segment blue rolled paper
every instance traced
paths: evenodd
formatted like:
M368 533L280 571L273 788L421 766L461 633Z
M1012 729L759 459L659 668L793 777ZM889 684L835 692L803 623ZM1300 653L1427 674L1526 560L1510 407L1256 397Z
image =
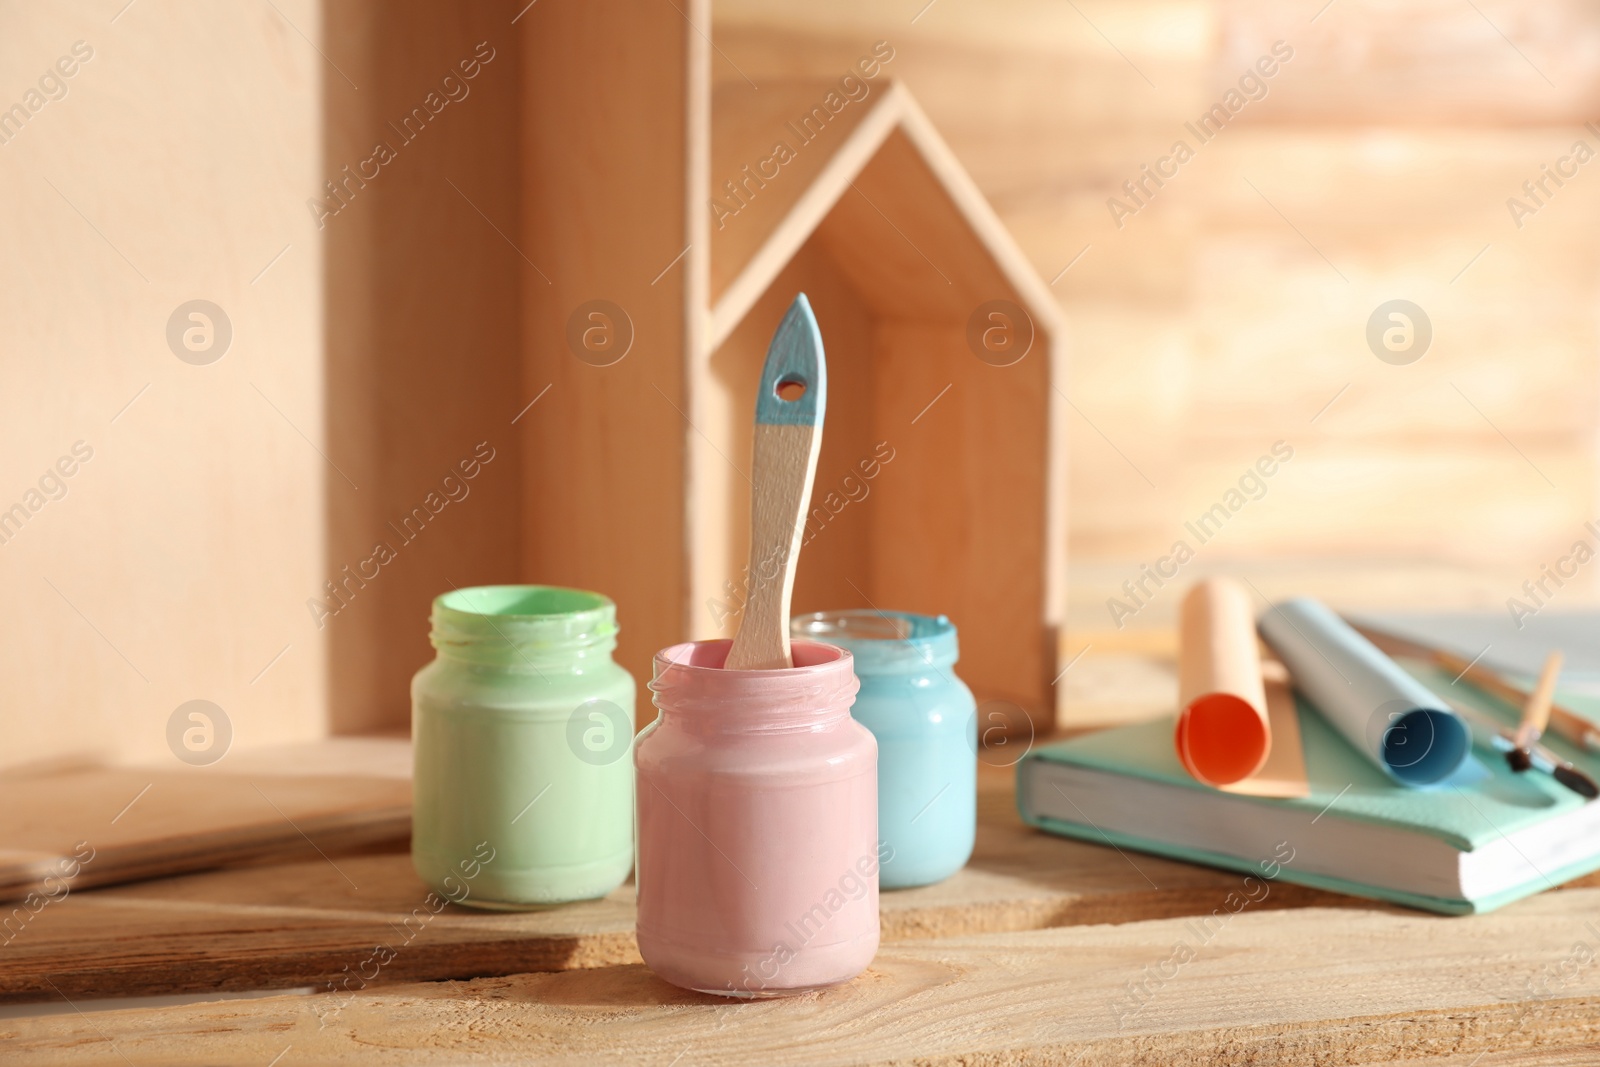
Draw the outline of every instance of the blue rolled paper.
M1412 787L1436 784L1452 776L1469 758L1471 737L1468 725L1445 704L1322 603L1302 596L1274 605L1257 620L1261 636L1287 667L1294 685L1346 739L1397 782Z

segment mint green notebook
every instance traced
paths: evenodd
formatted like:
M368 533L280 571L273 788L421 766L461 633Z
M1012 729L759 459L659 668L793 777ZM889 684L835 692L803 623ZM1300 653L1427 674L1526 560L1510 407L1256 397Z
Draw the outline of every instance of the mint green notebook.
M1393 783L1301 701L1298 708L1311 794L1303 799L1267 799L1226 793L1201 785L1184 771L1173 750L1173 720L1164 719L1103 731L1040 748L1018 763L1017 802L1023 821L1054 833L1327 889L1452 914L1487 911L1600 868L1600 802L1589 803L1542 773L1515 774L1489 745L1489 731L1474 723L1474 755L1458 775L1436 787L1416 790ZM1517 714L1505 704L1432 669L1404 664L1423 684L1510 726ZM1543 743L1592 775L1600 778L1600 760L1549 734ZM1600 709L1595 700L1562 693L1561 703L1593 718Z

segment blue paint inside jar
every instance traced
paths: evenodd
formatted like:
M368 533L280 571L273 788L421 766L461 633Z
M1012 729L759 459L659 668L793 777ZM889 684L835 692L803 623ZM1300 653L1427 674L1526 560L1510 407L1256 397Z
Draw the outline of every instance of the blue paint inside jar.
M975 697L953 670L958 657L957 629L947 617L872 610L848 610L799 615L791 620L791 635L841 646L851 652L861 686L850 715L872 732L878 743L878 814L881 848L880 886L886 890L939 883L964 866L972 854L976 825L977 724Z

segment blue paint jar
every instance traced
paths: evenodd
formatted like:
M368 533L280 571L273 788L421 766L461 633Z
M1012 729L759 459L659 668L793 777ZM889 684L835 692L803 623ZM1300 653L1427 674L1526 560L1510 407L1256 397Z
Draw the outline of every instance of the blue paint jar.
M956 627L945 617L870 610L850 610L799 615L791 620L791 635L841 646L851 652L861 686L850 714L873 733L878 743L878 822L881 852L880 887L887 889L928 885L947 878L967 862L973 849L976 822L977 722L974 696L952 670L958 655Z

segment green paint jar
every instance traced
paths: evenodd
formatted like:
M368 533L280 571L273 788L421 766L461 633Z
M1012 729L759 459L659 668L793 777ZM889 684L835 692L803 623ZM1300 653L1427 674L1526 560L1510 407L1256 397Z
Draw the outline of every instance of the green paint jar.
M447 899L470 906L509 910L601 897L623 883L633 864L633 775L634 679L612 659L618 631L613 601L594 592L543 586L489 586L454 590L433 600L430 640L438 655L412 681L414 769L413 864L419 876Z

